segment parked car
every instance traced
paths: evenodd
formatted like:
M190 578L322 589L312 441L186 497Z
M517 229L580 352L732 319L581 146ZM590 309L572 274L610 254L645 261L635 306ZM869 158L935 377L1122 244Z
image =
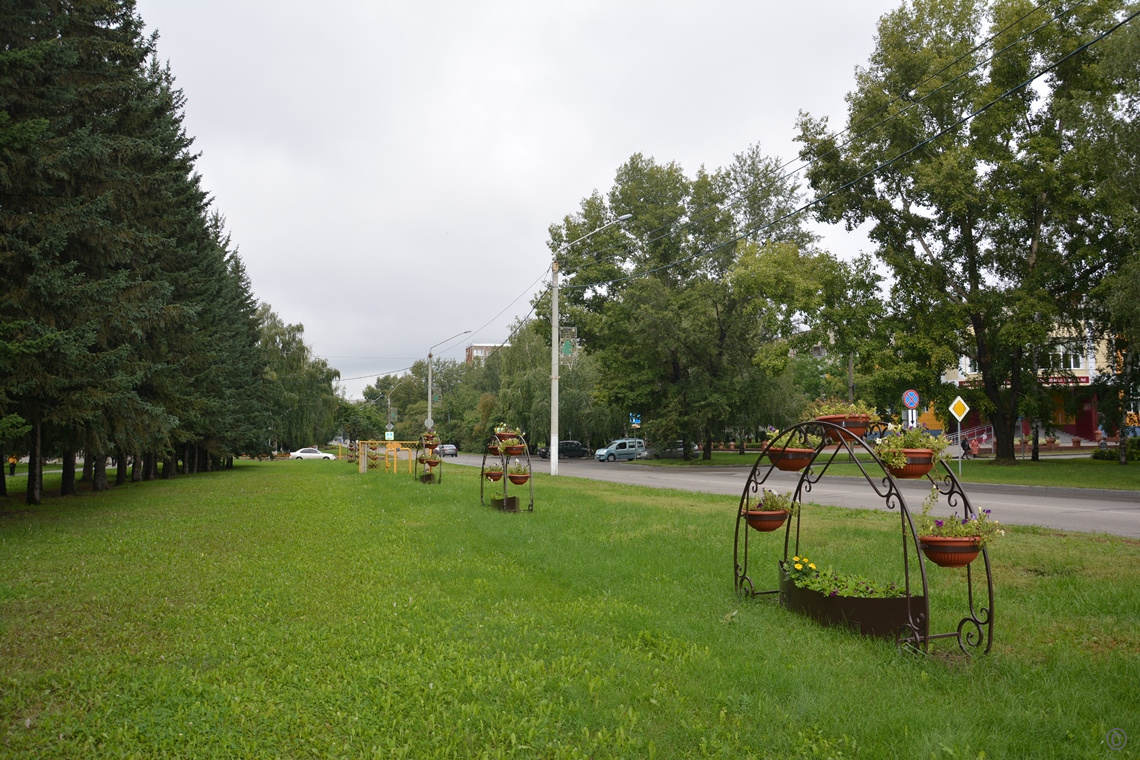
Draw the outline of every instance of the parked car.
M290 455L290 459L296 460L309 459L319 459L330 460L337 459L334 454L322 452L316 448L308 447L294 451Z
M577 441L565 440L559 440L559 459L572 458L585 458L591 454L590 450ZM537 453L542 459L550 459L550 448L545 446L537 448Z
M657 459L662 458L683 458L684 454L684 441L677 440L669 443L662 447L648 447L637 457L642 459L647 458ZM699 445L695 442L690 444L690 457L697 455L700 451Z
M645 450L644 439L635 438L613 440L607 447L599 449L595 452L595 459L599 461L632 460Z
M453 444L441 444L438 448L438 452L441 457L451 456L452 457L457 457L458 453L457 447Z

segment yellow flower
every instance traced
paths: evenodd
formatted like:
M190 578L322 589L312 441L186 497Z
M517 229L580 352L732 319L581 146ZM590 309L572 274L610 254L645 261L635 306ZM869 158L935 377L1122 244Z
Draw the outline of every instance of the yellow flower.
M802 564L798 563L797 562L794 566L795 569L798 570L802 570L803 568Z
M817 569L816 568L815 564L813 563L809 563L809 568L813 570Z
M800 557L796 556L794 556L793 559L794 562L796 562L800 561Z

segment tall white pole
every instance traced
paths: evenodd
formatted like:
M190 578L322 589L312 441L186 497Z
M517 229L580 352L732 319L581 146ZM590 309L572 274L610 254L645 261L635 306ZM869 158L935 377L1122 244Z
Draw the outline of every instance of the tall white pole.
M551 363L551 418L549 447L550 463L550 475L554 476L558 475L559 449L559 346L560 341L559 330L559 293L558 264L556 257L552 265L552 295L551 318L552 340Z
M432 398L433 394L432 365L433 354L429 351L428 358L428 411L427 420L431 423L435 422L432 416ZM433 424L427 424L428 432L431 432L434 426Z
M552 346L551 395L551 416L549 449L550 459L550 474L554 476L558 475L559 433L559 352L560 348L558 264L557 253L565 250L575 243L579 242L613 225L631 218L632 214L627 213L560 247L553 257L552 268L551 342Z

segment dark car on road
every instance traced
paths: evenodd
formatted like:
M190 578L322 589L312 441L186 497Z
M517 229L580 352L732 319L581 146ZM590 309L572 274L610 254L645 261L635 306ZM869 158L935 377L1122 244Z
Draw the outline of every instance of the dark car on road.
M559 459L572 458L584 458L589 456L593 453L578 441L563 440L559 442ZM537 450L538 455L544 459L549 459L550 455L550 451L549 447L539 447Z

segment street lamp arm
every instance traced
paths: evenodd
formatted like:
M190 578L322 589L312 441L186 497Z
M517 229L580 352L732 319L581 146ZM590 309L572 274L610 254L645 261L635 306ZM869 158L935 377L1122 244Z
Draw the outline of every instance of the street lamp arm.
M597 228L574 240L565 243L557 249L555 256L567 249L571 246L594 235L604 230L613 225L631 218L632 214L628 213L620 216L604 225Z
M467 330L456 334L430 347L428 355L428 416L425 421L425 425L430 433L434 430L434 421L432 415L433 388L432 385L432 352L435 348L463 335L469 334L472 330Z

